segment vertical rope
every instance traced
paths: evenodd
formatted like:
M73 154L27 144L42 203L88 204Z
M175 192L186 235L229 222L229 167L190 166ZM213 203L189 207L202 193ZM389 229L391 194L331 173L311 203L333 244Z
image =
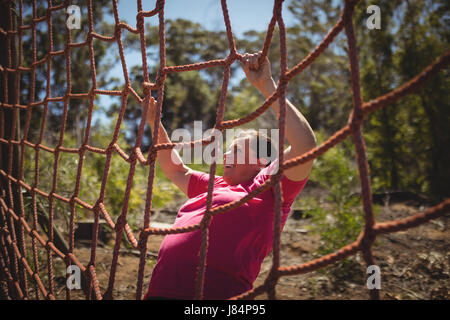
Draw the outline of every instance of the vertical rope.
M156 106L155 122L153 127L152 142L153 146L156 145L159 139L159 131L161 118L162 104L164 96L164 85L165 77L164 70L166 65L165 32L164 9L165 1L158 0L155 7L158 9L159 27L160 51L160 69L158 74L161 78L160 88L158 90L158 98ZM147 55L145 39L145 26L143 16L137 15L137 28L139 32L140 40L144 79L144 97L143 106L144 112L141 118L141 125L140 132L138 136L141 140L143 133L144 125L145 125L149 108L151 95L151 91L148 86L149 82L149 76L147 62ZM152 202L156 160L157 155L156 150L152 146L147 159L150 163L150 169L147 188L146 203L144 213L144 228L150 228L150 223ZM136 300L142 299L142 295L144 274L147 255L147 250L148 234L141 232L139 241L140 257L136 290ZM138 11L142 13L142 2L138 0Z
M200 224L201 228L201 244L199 254L199 263L197 271L197 276L195 284L195 299L203 299L204 291L204 282L207 254L209 243L209 228L212 217L211 213L214 185L215 175L217 163L215 151L219 148L219 141L214 139L215 146L212 153L213 162L210 167L206 205L206 210L204 215ZM224 69L221 93L219 100L214 131L221 127L225 110L225 105L230 75L230 66L231 62L226 64ZM227 5L225 0L222 0L221 3L230 51L229 57L235 55L236 50L230 21L229 18Z
M356 152L356 157L358 165L362 191L363 206L365 214L365 222L364 235L362 239L362 247L363 255L367 265L374 265L375 263L371 250L371 246L375 238L373 228L375 223L372 204L372 197L370 187L368 164L366 158L364 137L362 135L363 115L358 58L356 44L356 38L353 27L353 11L354 7L350 6L347 10L348 13L345 18L345 30L347 38L349 53L351 80L351 84L353 96L353 111L351 121L352 128ZM371 299L379 299L379 289L371 289L370 293ZM347 1L346 7L349 5Z
M22 5L19 1L19 15L15 20L15 27L18 32L18 45L17 68L21 68L23 60L22 43L22 30L20 27L22 24ZM25 138L25 131L24 134L24 138L20 137L21 133L20 126L20 119L18 122L17 135L17 139L21 139L20 148L20 152L18 170L18 179L23 181L23 166L24 160L25 146L23 142ZM25 212L23 196L22 190L23 192L22 186L16 185L18 192L18 196L19 212L19 216L21 219L25 219ZM19 222L19 227L20 251L23 256L27 256L27 250L25 242L25 237L23 225ZM21 75L19 72L16 77L16 81L15 88L16 88L15 103L16 105L20 104L20 83ZM23 279L24 291L25 298L28 298L28 281L26 275L25 269L22 267L21 278ZM20 20L17 23L17 18ZM20 112L19 114L19 120L20 118ZM24 129L27 131L27 128Z
M71 37L71 33L70 29L66 25L66 42L64 56L65 54L66 68L66 73L67 85L65 95L63 101L64 103L63 108L63 112L61 130L59 141L55 151L54 175L58 174L57 173L59 158L60 149L63 143L64 134L66 127L70 97L72 89L71 72L71 46L72 42ZM75 202L73 196L69 204L70 204L69 231L69 250L66 256L66 267L69 267L72 263L72 258L74 247L74 226L75 206ZM71 289L66 285L66 299L69 300L71 299ZM66 11L69 4L66 0L64 4ZM70 275L66 274L67 280ZM68 18L68 14L66 14L66 19Z
M282 0L276 2L276 8L273 13L277 15L277 20L279 28L280 44L280 78L278 86L280 87L279 108L279 117L278 122L279 132L278 153L279 163L284 163L284 149L283 149L285 138L286 106L286 94L287 84L285 77L287 70L286 34L285 26L282 16ZM280 265L280 252L281 232L282 204L282 194L281 185L282 169L280 168L276 176L274 189L275 193L274 223L273 230L273 252L272 267L267 280L268 292L269 299L276 299L276 292L275 287L278 280L278 269Z
M13 110L8 110L7 119L8 122L7 127L9 129L8 136L8 148L6 160L3 164L7 166L5 168L10 176L16 176L16 165L13 166L13 160L17 155L15 146L10 142L15 140L16 132L16 125L18 109L13 107ZM16 25L14 22L14 16L15 4L10 2L8 4L8 14L9 29L14 31L13 33L9 33L6 41L7 65L12 69L17 68L16 49L15 34L16 36ZM5 100L12 104L13 106L17 103L17 73L7 75L5 82ZM16 251L10 248L10 252L12 255L12 260L11 271L13 279L21 286L21 291L19 295L20 300L24 298L23 291L24 283L23 275ZM17 188L13 188L11 180L7 180L5 188L7 199L9 206L12 210L17 209L13 192L15 192ZM20 240L20 230L15 224L14 220L11 216L7 219L11 240L14 245L18 241L16 232L19 231L19 242Z

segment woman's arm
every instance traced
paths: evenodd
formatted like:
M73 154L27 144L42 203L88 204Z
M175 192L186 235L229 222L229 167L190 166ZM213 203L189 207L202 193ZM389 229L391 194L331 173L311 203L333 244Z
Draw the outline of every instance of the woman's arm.
M188 186L190 177L193 171L189 167L185 166L178 152L173 149L166 149L158 151L157 157L159 165L164 174L178 187L187 195L188 191ZM149 123L153 132L155 120L156 108L156 100L151 96L150 101L149 109L147 113L147 120ZM158 136L158 143L162 144L171 142L165 129L160 121Z
M317 143L314 133L305 117L286 99L286 118L285 135L290 145L284 152L284 159L286 160L294 158L303 154L316 147ZM243 68L249 81L267 98L277 89L276 85L272 77L269 60L266 57L262 64L258 67L258 59L262 52L254 54L244 54ZM291 180L298 181L305 179L309 174L313 164L313 159L303 164L296 166L285 171L284 175ZM278 119L279 115L279 98L271 106Z

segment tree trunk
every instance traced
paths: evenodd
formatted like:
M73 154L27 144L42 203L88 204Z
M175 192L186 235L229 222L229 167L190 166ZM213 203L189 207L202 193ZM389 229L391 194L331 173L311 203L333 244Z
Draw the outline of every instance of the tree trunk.
M431 165L427 166L427 178L430 184L430 191L434 198L440 198L444 190L440 190L443 177L440 175L444 173L440 171L441 149L443 147L440 143L440 135L438 131L439 127L435 112L433 109L433 107L425 97L425 91L420 95L421 97L422 104L428 119L429 135L430 135L431 145L429 149L429 154L430 160Z

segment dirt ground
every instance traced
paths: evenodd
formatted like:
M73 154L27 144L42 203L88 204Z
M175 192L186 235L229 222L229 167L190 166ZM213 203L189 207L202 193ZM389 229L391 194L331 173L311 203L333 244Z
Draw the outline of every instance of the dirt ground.
M425 300L434 299L448 300L450 296L450 264L448 215L409 230L385 235L377 237L373 251L376 262L381 271L381 298L398 300L411 299ZM365 264L360 253L351 258L353 272L349 274L331 276L323 271L317 271L301 275L281 277L276 287L277 298L287 300L332 299L330 300L365 299L369 298L366 282ZM282 236L281 265L285 266L302 264L315 258L314 252L320 243L320 236L311 234L305 227L310 224L309 219L295 219L291 213L286 223ZM136 285L139 261L138 252L127 252L123 245L119 258L114 288L114 299L135 299ZM108 284L112 254L112 242L97 247L96 268L100 288L103 293ZM411 216L426 208L413 206L406 203L396 203L383 208L377 218L378 222L392 220ZM148 247L149 254L145 270L144 293L147 288L160 244L164 237L155 235L149 238ZM65 268L62 262L55 262L55 293L57 299L65 299ZM90 248L87 243L78 242L74 253L85 266L90 258ZM264 261L259 275L254 285L256 287L263 283L271 267L271 254ZM154 216L153 223L172 223L175 218L174 213L162 212ZM72 299L85 299L82 290L73 290ZM267 299L266 293L255 299ZM46 279L44 274L43 278L44 284Z

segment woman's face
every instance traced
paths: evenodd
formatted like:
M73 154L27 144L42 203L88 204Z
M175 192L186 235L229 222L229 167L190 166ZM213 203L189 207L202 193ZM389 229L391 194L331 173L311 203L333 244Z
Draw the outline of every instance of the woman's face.
M256 158L256 153L254 149L250 147L249 139L248 137L244 137L233 140L233 142L224 154L224 169L223 178L229 185L236 185L254 178L264 165Z

